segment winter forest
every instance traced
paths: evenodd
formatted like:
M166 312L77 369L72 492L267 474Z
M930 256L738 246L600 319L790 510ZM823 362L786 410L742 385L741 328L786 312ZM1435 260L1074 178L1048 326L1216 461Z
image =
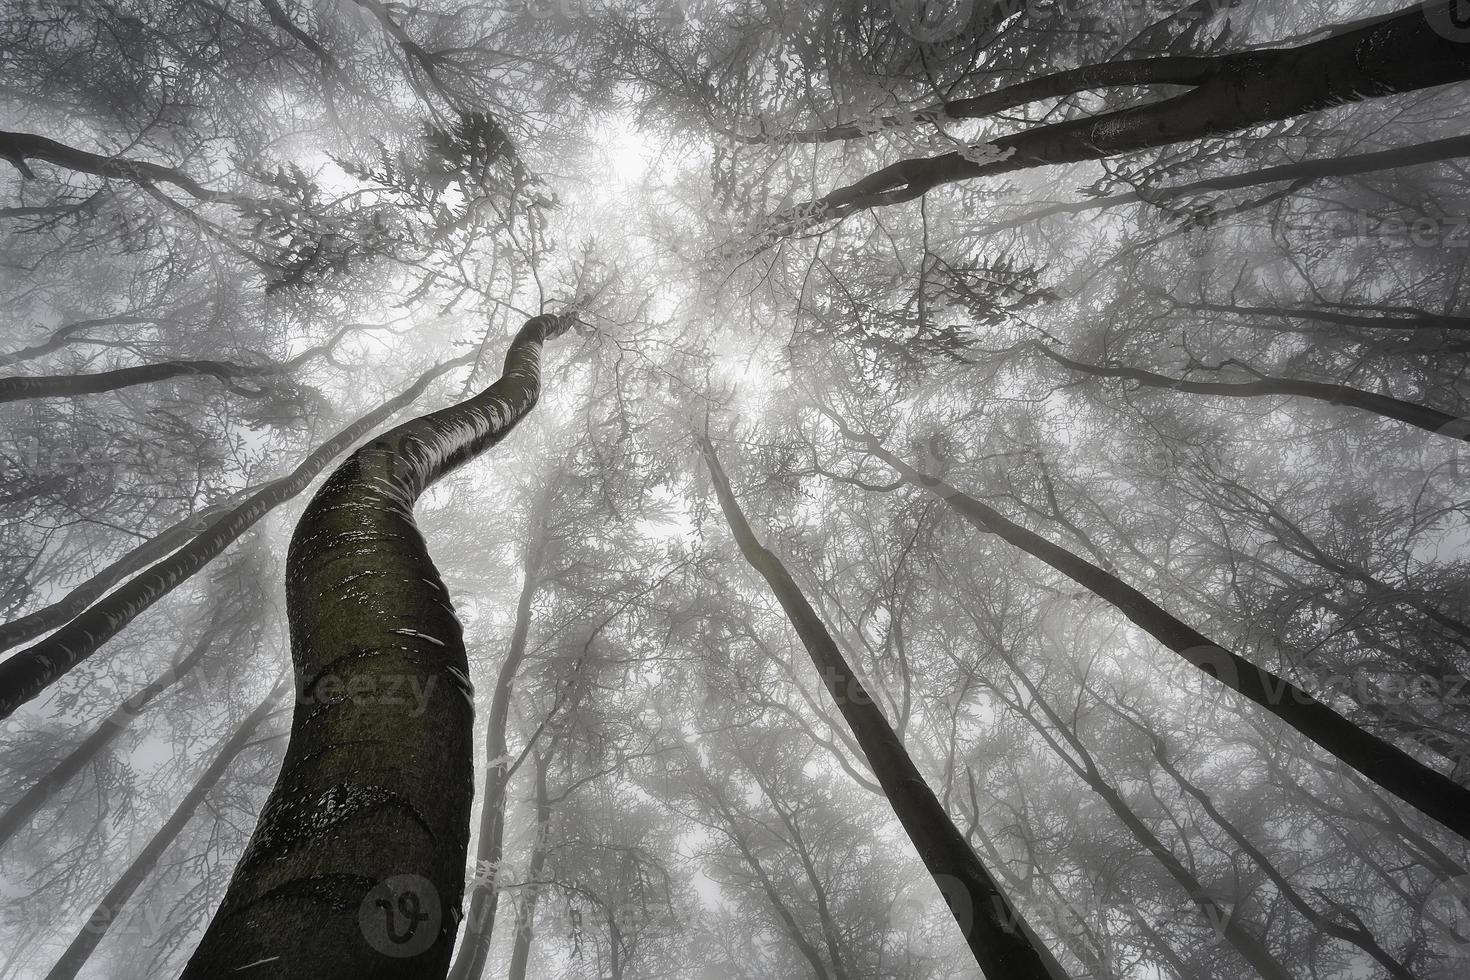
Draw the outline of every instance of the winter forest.
M1462 980L1470 976L1470 222L1470 5L1463 0L404 0L0 0L0 980L528 980Z

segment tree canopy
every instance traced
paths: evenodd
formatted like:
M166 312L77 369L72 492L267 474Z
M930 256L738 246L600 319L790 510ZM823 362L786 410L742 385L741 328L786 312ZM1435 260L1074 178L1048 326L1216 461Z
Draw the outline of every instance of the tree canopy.
M1470 971L1470 299L1467 294L1470 25L1460 0L1192 0L821 0L804 6L752 0L17 0L0 12L0 920L1 978L145 977L985 980L1454 979Z

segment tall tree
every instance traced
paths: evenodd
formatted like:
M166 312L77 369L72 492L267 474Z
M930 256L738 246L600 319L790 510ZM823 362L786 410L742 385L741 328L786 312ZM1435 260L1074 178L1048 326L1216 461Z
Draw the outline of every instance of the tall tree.
M500 442L535 405L540 392L542 346L571 328L576 312L532 317L512 339L500 379L470 400L411 421L376 437L338 468L312 500L293 534L287 574L293 659L300 696L281 773L219 910L183 976L214 976L266 961L281 975L307 977L349 969L366 974L409 977L446 971L459 923L473 779L470 771L473 704L462 631L413 517L413 504L434 481Z

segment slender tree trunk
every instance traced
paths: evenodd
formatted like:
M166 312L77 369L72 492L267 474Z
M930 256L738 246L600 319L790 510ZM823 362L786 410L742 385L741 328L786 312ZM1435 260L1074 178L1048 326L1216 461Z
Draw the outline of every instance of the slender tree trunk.
M473 353L445 362L426 372L407 390L352 423L320 446L288 475L265 485L211 524L191 542L148 568L45 639L0 662L0 719L8 717L19 707L44 691L49 685L87 659L142 612L205 567L266 514L301 493L330 462L395 413L413 402L437 377L474 359ZM76 605L67 597L68 611ZM137 559L123 559L130 565Z
M548 755L537 755L535 780L536 826L522 899L517 909L513 945L507 980L524 980L533 943L535 917L542 891L541 877L544 873L549 847L549 838L553 809L547 786L547 770L550 759Z
M473 700L461 627L413 517L413 505L428 486L497 443L530 411L539 396L541 346L569 329L572 317L543 315L527 321L511 342L501 379L465 402L400 425L356 450L321 487L296 526L287 558L287 601L299 698L283 767L218 912L183 974L185 980L235 976L247 968L273 980L320 980L324 977L372 977L378 980L429 980L447 975L461 912L469 820L473 799Z
M1009 655L1001 650L1001 656L1050 723L1045 725L1021 704L1009 701L997 689L997 694L1030 723L1053 750L1104 802L1139 844L1158 860L1168 874L1189 896L1209 924L1266 980L1293 980L1292 976L1269 949L1263 929L1255 924L1247 925L1234 909L1226 909L1211 895L1210 891L1137 814L1112 784L1107 781L1082 741L1045 699ZM1076 759L1057 742L1054 732L1066 741Z
M179 170L150 162L94 154L32 133L0 131L0 159L8 160L27 180L35 177L29 166L29 161L41 161L68 170L128 181L143 186L164 183L173 185L201 202L242 203L251 200L226 192L210 190Z
M331 340L307 350L283 363L245 364L214 360L176 360L93 373L0 377L0 403L31 399L76 396L111 391L183 376L198 375L213 377L228 384L237 379L273 376L289 373L308 361L328 354L347 333L363 327L354 323L340 328ZM232 386L233 390L255 397L259 394Z
M155 699L190 674L209 650L219 631L212 627L195 645L188 655L158 678L121 704L83 741L0 815L0 848L4 847L62 787L100 757L132 723L135 718Z
M237 501L223 501L198 511L135 547L50 604L0 626L0 652L64 625L81 614L111 588L131 575L179 549L193 537L208 528L213 521L238 506ZM261 493L275 485L273 481L263 487L258 487L251 493Z
M761 545L740 508L709 438L698 438L720 505L743 556L763 577L782 606L863 751L898 818L922 860L947 898L974 957L989 980L1061 980L1066 974L977 857L918 770L900 740L841 653L824 624L776 555Z
M75 337L80 332L97 326L136 325L160 323L160 317L121 315L116 316L92 318L69 322L59 326L43 342L6 354L0 354L0 366L7 366L39 357L73 343L86 343L86 339Z
M209 376L223 381L282 373L286 368L281 365L247 365L215 360L174 360L152 364L93 373L10 377L0 378L0 403L31 399L66 397L105 392L184 376L197 375Z
M1270 317L1284 319L1298 319L1366 329L1384 329L1406 331L1433 330L1470 331L1470 317L1431 313L1427 311L1386 308L1380 313L1370 314L1360 310L1317 307L1245 306L1241 305L1204 302L1179 303L1177 308L1195 312L1225 313L1246 317Z
M1033 347L1053 361L1073 371L1097 377L1122 379L1146 386L1214 396L1244 398L1279 396L1305 398L1353 408L1405 423L1439 435L1470 441L1470 423L1456 416L1426 406L1347 386L1272 376L1258 376L1256 380L1245 382L1210 382L1171 377L1132 367L1090 364L1074 360L1038 342Z
M833 980L819 949L807 938L799 923L741 828L739 819L726 801L720 788L709 776L697 754L686 743L685 753L690 765L710 794L714 808L727 827L727 837L735 846L741 857L754 874L766 898L792 943L811 969L814 980ZM617 954L616 937L612 937L612 955L616 963Z
M215 758L166 822L137 855L103 898L61 957L46 976L46 980L74 980L144 879L153 871L162 855L190 822L195 812L232 763L253 741L258 731L290 687L288 680L282 679L262 702L223 745Z
M1465 838L1470 839L1470 791L1390 743L1364 730L1286 679L1222 647L1172 615L1118 577L1009 520L999 512L941 480L919 472L884 448L875 438L843 428L846 435L863 443L865 450L894 468L904 481L940 497L973 527L995 535L1046 563L1112 605L1129 620L1198 669L1251 700L1358 772Z
M758 768L747 763L754 779L789 835L790 846L797 856L809 884L813 890L814 903L836 980L847 980L848 976L842 956L840 930L831 912L826 888L794 814L784 806Z
M488 881L478 873L470 890L469 913L459 951L449 975L454 980L479 980L484 972L492 943L500 886L507 788L511 776L509 752L507 746L507 723L514 684L525 657L532 612L532 603L538 587L537 567L542 536L537 529L541 509L538 504L531 518L532 530L527 542L523 583L517 605L509 649L499 672L488 715L486 737L487 766L477 849L477 868L490 868Z
M1230 133L1346 103L1423 89L1470 78L1470 44L1452 39L1457 0L1430 0L1384 20L1296 47L1254 50L1220 57L1204 79L1183 95L1113 112L1029 129L991 142L986 148L989 159L976 160L960 152L900 161L813 201L774 216L773 234L787 233L865 209L910 201L943 184L1044 166L1093 160Z
M1250 188L1275 183L1313 182L1329 178L1392 170L1470 156L1470 136L1460 136L1395 149L1280 165L1244 173L1208 178L1181 184L1037 208L1011 218L989 224L978 230L976 235L990 235L1062 214L1072 215L1137 203L1157 204L1208 193ZM1392 327L1392 321L1380 325Z
M1384 949L1357 915L1344 909L1353 919L1352 924L1345 924L1320 911L1307 900L1265 854L1217 808L1209 795L1187 778L1169 758L1163 743L1155 733L1127 719L1149 737L1156 761L1184 792L1197 801L1205 812L1226 834L1269 878L1283 897L1317 930L1358 948L1372 958L1390 976L1398 980L1417 980L1417 975Z

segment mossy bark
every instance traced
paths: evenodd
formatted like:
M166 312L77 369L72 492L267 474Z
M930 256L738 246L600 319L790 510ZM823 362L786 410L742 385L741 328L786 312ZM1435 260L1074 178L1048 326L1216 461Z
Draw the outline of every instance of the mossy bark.
M247 975L252 979L397 978L419 980L446 976L461 914L473 783L473 700L461 628L413 515L415 501L430 484L500 441L534 405L539 395L541 345L569 328L568 317L540 316L528 321L512 340L501 379L470 400L396 427L354 452L321 488L298 523L287 557L287 595L298 696L289 747L278 779L216 916L183 974L185 980Z

